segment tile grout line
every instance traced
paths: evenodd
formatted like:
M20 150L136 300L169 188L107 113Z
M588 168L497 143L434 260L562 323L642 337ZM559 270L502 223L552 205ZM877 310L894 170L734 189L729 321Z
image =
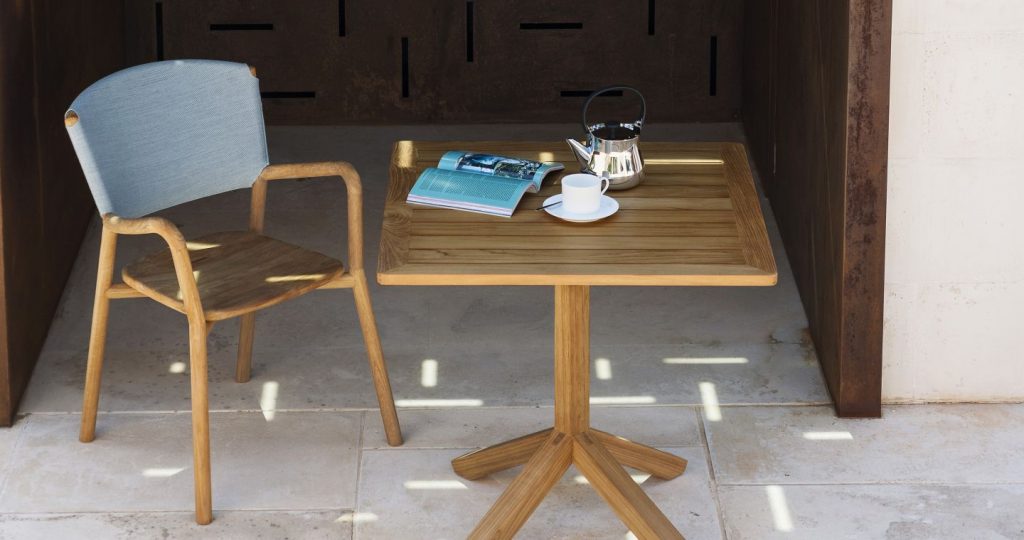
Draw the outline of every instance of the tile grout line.
M469 407L397 407L401 411L437 411L470 410L527 409L553 409L554 405L488 405ZM721 408L780 407L803 408L833 406L831 402L804 402L800 403L725 403L718 405ZM650 403L623 405L593 405L595 409L605 408L610 409L645 408L701 408L701 403L694 402L690 403ZM379 411L379 408L369 407L329 407L327 408L299 408L289 409L277 408L274 412L289 413L348 412L368 412ZM191 410L183 409L169 410L99 410L99 414L129 415L136 414L190 414ZM81 414L81 411L31 411L22 413L26 415L55 416ZM211 409L209 413L260 413L262 409ZM956 402L949 405L962 405ZM1005 403L992 403L999 406Z
M721 538L724 540L728 540L728 535L726 529L725 518L719 495L719 486L716 475L709 442L707 435L703 411L703 407L696 407L694 413L697 417L700 438L704 450L710 485L717 516Z
M919 481L868 481L858 482L854 481L844 482L761 482L739 483L724 483L720 485L731 487L762 487L775 485L780 486L807 487L852 486L910 486L933 487L975 487L998 486L1024 486L1024 481L1012 482L960 482L928 481L923 480Z
M437 446L424 446L420 447L409 447L405 448L387 447L370 447L365 449L371 451L402 452L425 451L457 450L467 452L486 448L486 446L455 446L451 447ZM656 448L677 449L699 449L703 447L699 444L679 445L662 445L658 444Z
M43 516L66 515L137 515L160 514L179 514L194 515L194 510L181 510L175 509L163 510L142 509L138 510L70 510L34 512L16 512L0 511L0 516ZM215 514L232 513L254 513L259 514L274 513L299 514L337 512L347 510L346 508L332 507L305 507L300 509L292 508L240 508L222 509L214 508Z
M353 502L352 519L349 525L350 533L350 537L355 540L356 536L356 521L355 517L358 513L360 509L361 480L362 476L364 450L363 448L366 425L366 417L369 412L363 411L360 416L357 452L355 487L355 497Z

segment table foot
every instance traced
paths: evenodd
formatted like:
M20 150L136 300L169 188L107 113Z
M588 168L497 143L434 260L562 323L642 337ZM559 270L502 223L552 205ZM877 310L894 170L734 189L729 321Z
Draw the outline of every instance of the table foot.
M683 537L604 446L591 433L586 432L576 435L573 447L573 461L589 482L634 534L640 540L684 539Z
M632 441L594 429L572 434L547 429L464 455L452 461L456 473L466 479L479 479L491 473L526 463L523 470L503 493L470 535L471 539L511 539L571 464L575 464L593 487L639 539L683 539L681 535L624 469L623 465L639 469L660 478L671 479L683 473L687 463L684 459Z
M465 454L452 460L452 466L456 474L468 480L477 480L494 473L526 463L550 437L553 429L549 428L538 432L507 441L479 450Z
M568 468L572 461L574 444L572 437L562 433L550 433L547 439L527 462L523 470L506 489L469 536L473 540L511 539L526 521L554 485Z
M669 480L679 476L684 472L687 466L687 461L673 454L666 452L614 435L596 429L592 429L588 432L609 451L616 460L622 465L646 472L660 479Z

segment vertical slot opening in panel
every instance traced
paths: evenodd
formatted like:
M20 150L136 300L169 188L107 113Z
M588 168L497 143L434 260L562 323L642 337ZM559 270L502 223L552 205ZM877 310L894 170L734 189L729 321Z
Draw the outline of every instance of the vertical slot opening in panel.
M717 96L717 67L718 45L718 39L716 35L712 35L710 38L709 51L709 96Z
M648 0L648 35L655 35L655 0Z
M164 47L163 24L163 2L155 2L155 30L156 52L156 60L160 61L164 60Z
M466 54L467 62L473 62L474 58L474 1L466 1Z
M401 37L401 87L402 97L405 98L409 97L409 42L407 37Z
M344 37L346 36L346 7L345 0L338 0L338 28L339 36Z

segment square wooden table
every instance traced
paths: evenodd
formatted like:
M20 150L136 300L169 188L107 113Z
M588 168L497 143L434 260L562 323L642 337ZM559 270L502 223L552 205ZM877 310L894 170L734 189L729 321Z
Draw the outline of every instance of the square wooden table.
M568 172L579 169L564 142L398 142L393 149L377 279L382 285L543 285L555 287L555 402L554 427L460 456L453 461L454 472L470 480L525 463L525 467L475 528L470 538L512 538L568 467L573 463L639 539L683 538L621 466L626 465L668 480L683 473L687 462L677 456L597 430L589 425L589 288L593 286L771 286L777 282L776 268L744 147L735 143L642 143L646 176L642 184L629 190L607 192L621 204L618 213L600 222L581 224L563 222L536 209L546 197L559 192L559 175L546 180L540 194L526 196L511 219L408 205L405 198L423 168L435 166L443 153L450 150L478 151L566 164Z

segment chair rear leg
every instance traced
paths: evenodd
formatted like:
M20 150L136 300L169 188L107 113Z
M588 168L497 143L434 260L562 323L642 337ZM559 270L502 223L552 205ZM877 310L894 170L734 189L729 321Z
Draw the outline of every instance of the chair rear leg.
M116 234L104 226L101 237L93 313L85 383L79 439L82 443L94 440L101 381L101 375L105 346L110 299L106 296L112 282L116 243Z
M393 398L388 374L377 329L365 276L361 269L352 273L355 279L354 296L366 347L370 366L378 400L388 444L392 446L398 446L402 444L403 440Z
M250 313L241 316L240 321L240 336L239 340L235 379L239 383L244 383L249 381L251 376L251 363L254 337L255 319L255 313Z
M204 321L190 321L189 328L190 347L192 420L193 456L195 499L195 519L198 524L205 525L212 521L212 498L210 452L208 391L207 382L207 337L212 324Z

